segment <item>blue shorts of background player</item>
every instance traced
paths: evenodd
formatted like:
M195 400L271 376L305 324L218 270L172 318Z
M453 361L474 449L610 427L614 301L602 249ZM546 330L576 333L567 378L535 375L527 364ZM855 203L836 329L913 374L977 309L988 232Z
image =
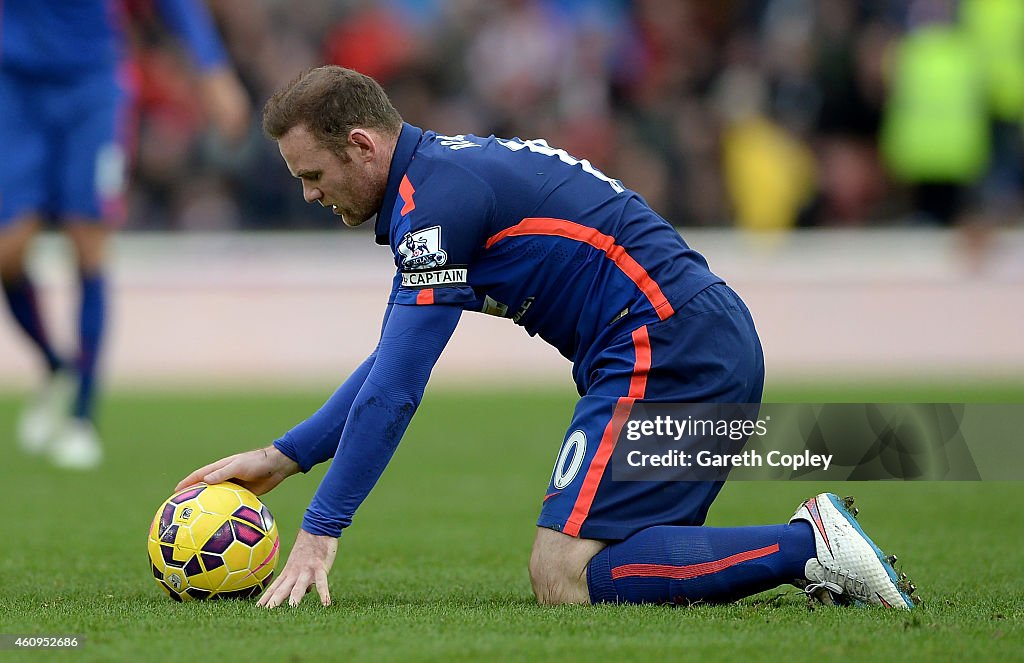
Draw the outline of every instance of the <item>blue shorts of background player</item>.
M668 319L624 333L595 356L580 374L587 380L578 386L581 393L546 494L538 525L581 538L615 541L626 539L641 530L658 525L703 525L709 508L722 486L721 482L693 482L613 481L610 462L612 451L635 400L672 403L761 403L764 378L764 361L761 346L750 313L738 296L725 284L715 284L704 290Z
M103 273L107 235L124 217L128 155L134 138L133 95L129 85L113 70L103 68L64 75L27 73L8 67L0 69L0 144L4 144L5 157L0 163L0 278L8 308L43 360L48 378L38 397L25 409L19 424L19 440L23 449L33 454L47 451L58 466L85 469L95 466L101 460L101 448L94 424L97 363L104 329L106 292ZM35 289L26 269L26 257L32 238L48 223L64 228L74 247L80 283L79 342L77 357L66 357L53 346L38 305Z
M133 95L127 83L115 74L102 70L78 76L49 79L0 68L0 138L5 146L5 158L0 163L0 226L8 226L28 216L63 225L68 222L117 224L123 220L127 156L134 138Z

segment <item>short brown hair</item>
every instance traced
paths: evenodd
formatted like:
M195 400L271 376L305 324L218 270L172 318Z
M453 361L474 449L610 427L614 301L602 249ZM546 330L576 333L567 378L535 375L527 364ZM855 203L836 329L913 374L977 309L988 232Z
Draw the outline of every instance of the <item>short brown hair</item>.
M332 65L308 69L273 95L263 107L263 128L265 133L276 141L296 126L303 126L326 147L341 155L347 143L350 131L354 128L371 128L395 136L401 131L402 119L379 84L373 79L356 71Z

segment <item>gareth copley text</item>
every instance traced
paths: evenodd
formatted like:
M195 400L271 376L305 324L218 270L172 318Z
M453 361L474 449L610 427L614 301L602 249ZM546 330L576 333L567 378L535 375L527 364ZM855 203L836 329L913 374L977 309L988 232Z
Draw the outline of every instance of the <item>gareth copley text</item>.
M673 450L662 453L650 454L633 449L626 456L626 461L631 467L728 468L755 467L780 467L795 470L806 468L828 470L832 462L833 454L814 454L809 451L798 453L786 453L776 450L765 453L755 450L747 450L741 453L729 454L704 450L693 452Z

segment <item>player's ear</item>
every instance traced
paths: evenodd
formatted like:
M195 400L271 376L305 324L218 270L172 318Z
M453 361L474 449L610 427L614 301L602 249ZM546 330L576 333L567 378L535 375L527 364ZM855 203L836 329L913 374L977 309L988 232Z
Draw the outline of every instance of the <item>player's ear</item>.
M363 160L369 160L375 155L377 147L375 137L364 129L360 128L353 128L349 134L349 144L355 148L355 155Z

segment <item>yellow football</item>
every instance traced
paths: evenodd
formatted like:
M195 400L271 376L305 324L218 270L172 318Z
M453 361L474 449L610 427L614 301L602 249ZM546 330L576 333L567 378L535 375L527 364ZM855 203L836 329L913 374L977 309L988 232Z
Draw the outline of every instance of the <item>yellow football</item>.
M176 601L256 597L271 581L278 561L280 541L276 524L268 508L250 491L233 483L226 482L212 485L198 484L177 492L165 501L157 511L149 529L148 549L152 573L157 583Z

